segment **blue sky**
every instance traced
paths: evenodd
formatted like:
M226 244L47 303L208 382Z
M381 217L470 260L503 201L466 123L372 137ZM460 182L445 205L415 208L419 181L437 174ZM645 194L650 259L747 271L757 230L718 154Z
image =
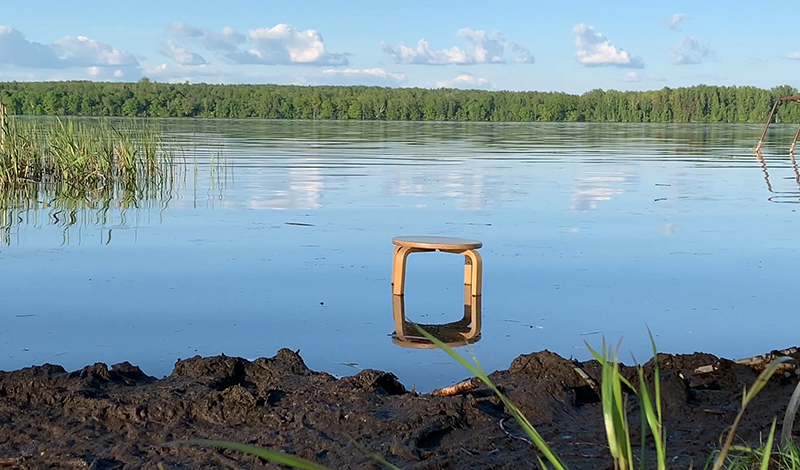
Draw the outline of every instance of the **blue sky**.
M141 0L137 2L4 0L0 14L0 81L78 79L135 81L144 76L159 82L322 84L440 87L583 92L593 89L641 90L702 84L771 86L787 84L800 88L800 31L792 25L798 2L779 0L764 2L726 1L572 1L498 0L493 2L457 1L271 1Z

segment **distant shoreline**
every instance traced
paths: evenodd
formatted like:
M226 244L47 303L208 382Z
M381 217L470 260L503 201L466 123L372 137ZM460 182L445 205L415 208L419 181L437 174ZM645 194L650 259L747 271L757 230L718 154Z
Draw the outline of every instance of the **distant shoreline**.
M699 85L691 87L638 91L593 90L579 95L558 92L461 90L457 89L392 88L357 86L233 85L158 83L143 79L135 83L75 81L53 82L0 82L0 100L12 115L46 115L112 117L181 117L388 121L555 122L765 123L773 104L779 96L797 95L798 89L788 86L780 86L769 89ZM800 123L800 106L788 103L778 107L775 123Z

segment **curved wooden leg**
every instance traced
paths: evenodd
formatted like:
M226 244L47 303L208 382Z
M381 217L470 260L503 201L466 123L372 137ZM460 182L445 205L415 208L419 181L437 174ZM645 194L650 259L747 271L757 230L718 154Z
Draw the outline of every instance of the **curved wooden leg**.
M407 257L411 253L431 251L432 250L404 247L397 247L394 253L392 283L392 291L393 295L404 295L404 290Z
M470 330L466 333L462 333L465 339L469 341L480 334L482 325L481 310L481 296L471 296L471 302L469 305L465 305L465 310L470 309L468 310L471 317ZM465 317L467 312L465 311Z
M409 250L408 248L401 247L397 247L394 252L392 279L392 291L393 295L403 295L404 291L404 287L406 266L405 266Z
M405 297L397 295L393 295L392 304L393 302L393 317L395 324L395 336L399 339L405 341L405 327L404 329L405 321L404 298Z
M395 283L395 274L397 270L398 256L399 252L402 248L396 245L393 251L392 270L392 274L391 283L393 287Z
M478 296L482 295L482 258L478 252L474 250L468 250L463 253L471 265L469 271L471 291L471 296ZM467 270L465 267L465 277L467 274Z

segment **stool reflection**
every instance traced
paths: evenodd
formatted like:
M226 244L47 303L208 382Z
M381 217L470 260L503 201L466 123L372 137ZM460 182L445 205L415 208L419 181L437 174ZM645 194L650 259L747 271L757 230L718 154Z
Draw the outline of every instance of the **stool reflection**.
M474 343L480 340L481 324L481 296L472 296L467 289L465 293L464 314L462 319L455 322L443 324L423 324L417 323L417 325L450 347L456 347ZM400 295L393 295L393 314L395 325L395 330L392 334L393 343L402 347L424 349L437 348L432 342L420 334L412 322L407 321L405 313L404 296Z

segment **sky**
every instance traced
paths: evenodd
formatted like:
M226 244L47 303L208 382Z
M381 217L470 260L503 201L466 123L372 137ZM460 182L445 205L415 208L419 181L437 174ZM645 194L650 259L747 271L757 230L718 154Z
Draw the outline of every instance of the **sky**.
M258 83L313 85L373 85L393 87L458 88L583 92L595 89L641 90L698 85L754 86L766 88L782 84L800 88L800 30L792 23L799 2L786 0L754 1L584 1L497 0L493 1L343 0L295 0L277 1L140 0L136 2L25 0L0 0L0 81L98 80L135 82L144 77L157 82Z

